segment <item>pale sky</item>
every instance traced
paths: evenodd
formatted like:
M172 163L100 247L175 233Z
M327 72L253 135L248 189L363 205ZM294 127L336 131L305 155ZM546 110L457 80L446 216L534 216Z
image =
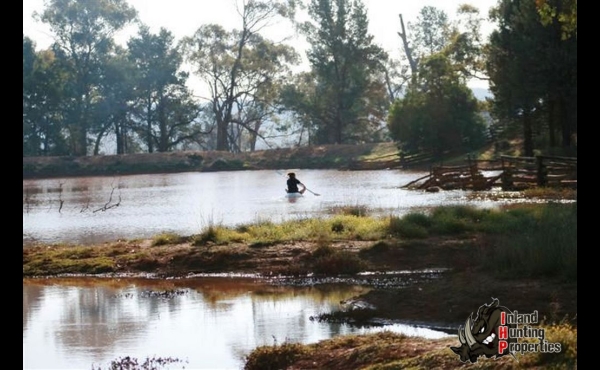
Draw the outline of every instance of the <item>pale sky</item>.
M192 35L202 24L215 23L223 25L227 29L239 28L239 16L235 11L234 0L128 0L129 4L138 11L138 15L141 21L150 27L152 32L157 32L161 26L172 32L177 41L183 37ZM482 17L487 17L489 9L497 4L499 0L362 0L368 12L370 33L374 36L375 43L382 47L394 58L398 58L402 52L400 36L396 33L400 31L399 14L403 15L405 26L410 22L415 22L419 12L424 6L433 6L446 12L451 20L456 19L456 11L459 4L468 3L478 8ZM33 20L32 15L33 11L43 12L45 0L23 0L23 34L35 41L38 50L48 47L52 41L51 35L46 26ZM289 43L297 48L301 55L305 54L302 48L306 46L305 41L299 36L295 35L292 28L283 24L273 26L263 35L275 41L283 40L289 38ZM123 43L132 35L131 33L123 37ZM471 87L487 87L480 83ZM483 31L488 32L492 29L488 27Z

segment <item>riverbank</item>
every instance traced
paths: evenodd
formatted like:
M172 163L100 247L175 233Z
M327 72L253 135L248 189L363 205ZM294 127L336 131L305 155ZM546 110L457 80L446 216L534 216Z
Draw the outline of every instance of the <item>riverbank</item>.
M377 143L309 146L293 148L284 148L237 153L210 151L185 151L162 153L145 153L121 155L107 155L76 157L23 157L23 179L87 176L108 176L162 173L228 171L295 168L312 169L349 169L357 167L364 169L375 169L396 168L400 166L397 146L394 142Z
M207 273L249 273L271 278L279 276L344 276L350 279L361 271L389 272L434 269L444 271L437 277L406 286L380 286L356 300L371 304L374 309L348 311L337 316L349 322L366 323L375 318L456 328L481 306L496 297L502 305L520 312L538 312L545 325L568 324L557 329L565 351L553 356L528 357L517 361L507 357L498 360L480 361L487 368L526 368L534 364L541 369L550 361L559 368L571 368L576 359L577 291L576 264L576 204L535 205L506 207L499 212L479 211L465 207L442 207L430 217L414 215L399 219L374 220L368 217L354 217L351 211L327 221L317 220L295 225L294 234L286 234L286 225L250 225L243 229L209 228L200 234L191 236L160 235L150 240L120 241L94 246L39 245L23 249L23 276L43 276L65 274L91 274L112 277L130 274L161 278ZM247 369L265 369L267 363L276 364L283 357L289 361L279 368L298 369L342 368L346 369L377 368L399 361L418 369L461 367L461 363L448 346L461 346L457 339L434 341L390 335L374 335L368 338L337 338L317 346L274 346L257 349L249 359ZM326 356L314 350L328 346L332 347ZM548 259L538 255L542 249ZM575 344L570 341L574 334Z

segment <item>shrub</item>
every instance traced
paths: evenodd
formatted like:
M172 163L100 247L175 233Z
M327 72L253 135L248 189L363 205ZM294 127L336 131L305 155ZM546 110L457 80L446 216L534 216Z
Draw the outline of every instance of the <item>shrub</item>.
M393 235L410 239L413 238L424 238L428 236L428 230L424 227L418 224L412 222L412 220L404 218L399 218L394 216L390 217L389 224L389 233Z

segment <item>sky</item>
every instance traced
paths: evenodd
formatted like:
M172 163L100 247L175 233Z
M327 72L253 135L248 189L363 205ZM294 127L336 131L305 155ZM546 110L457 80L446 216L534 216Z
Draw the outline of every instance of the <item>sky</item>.
M201 24L217 23L228 29L239 28L239 16L236 12L233 0L128 0L129 4L138 11L138 16L143 23L150 27L151 32L157 32L162 26L173 33L176 40L193 35ZM369 31L374 37L374 42L388 52L392 58L399 58L402 52L401 40L398 34L400 30L399 14L402 14L405 26L410 22L415 22L419 12L424 6L433 6L446 12L451 20L456 19L456 11L459 5L466 2L478 8L482 16L487 17L489 9L498 4L497 0L363 0L369 20ZM33 11L42 12L45 6L45 0L23 0L23 34L35 41L37 50L47 48L53 40L48 27L32 19ZM290 26L282 22L265 30L265 37L275 41L282 41L286 40L303 54L302 50L307 45L301 36L296 35ZM123 32L121 39L123 44L134 32ZM487 84L472 82L469 86L486 88ZM493 27L489 25L482 30L488 34Z

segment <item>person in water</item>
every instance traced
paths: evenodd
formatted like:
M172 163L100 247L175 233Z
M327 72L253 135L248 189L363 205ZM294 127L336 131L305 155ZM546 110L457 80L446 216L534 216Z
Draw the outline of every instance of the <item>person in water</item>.
M288 173L287 187L286 192L289 193L298 193L303 194L307 188L295 177L295 173L292 172ZM298 184L302 188L298 189Z

